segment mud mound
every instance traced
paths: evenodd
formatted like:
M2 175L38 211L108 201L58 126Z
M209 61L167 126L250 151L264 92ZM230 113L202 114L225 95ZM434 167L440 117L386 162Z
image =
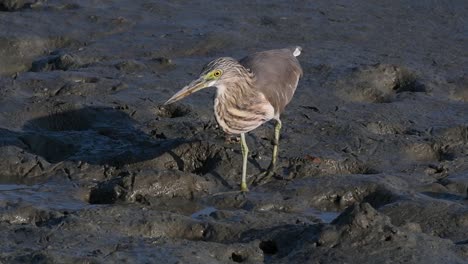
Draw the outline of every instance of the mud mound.
M391 260L397 262L411 261L417 263L445 261L452 263L462 263L465 261L455 254L449 253L454 245L442 239L437 239L424 235L398 228L392 225L390 219L374 210L370 205L365 204L355 205L349 208L328 226L324 228L315 236L302 236L301 242L309 244L308 249L293 250L290 256L300 257L304 261L312 260L319 261L321 254L327 254L327 260L338 262L369 263ZM414 247L413 240L422 238L423 237L427 238L424 241L425 247ZM366 255L366 251L371 251L376 252L370 260ZM444 249L446 254L433 253L436 247L437 251ZM396 255L392 254L393 249L399 248L400 254ZM356 251L359 252L351 258L347 252ZM344 244L344 241L350 242Z
M424 92L425 90L424 85L421 84L415 74L404 68L394 65L379 64L371 66L358 68L353 69L352 73L346 79L339 82L337 86L341 87L340 91L340 95L343 99L357 102L380 103L387 103L395 100L396 94L403 92Z
M464 102L468 102L468 79L467 75L462 77L455 80L449 81L449 83L454 84L452 87L450 94L450 98L451 98L458 101Z
M192 199L197 196L210 193L215 185L209 178L205 178L192 174L183 173L176 171L162 171L146 170L120 176L108 181L100 183L97 187L91 190L89 200L90 204L109 204L117 201L134 202L150 205L154 199L165 198L182 197L188 199Z
M57 70L62 70L66 71L67 70L79 68L83 64L80 59L75 55L57 51L50 54L52 55L33 61L32 66L30 70L34 72L50 71Z

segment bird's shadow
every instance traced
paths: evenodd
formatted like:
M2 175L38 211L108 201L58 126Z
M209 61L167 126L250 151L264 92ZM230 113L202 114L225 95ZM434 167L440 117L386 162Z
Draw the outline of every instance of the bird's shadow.
M169 155L175 164L174 169L185 171L191 167L192 158L182 154L184 149L194 147L190 144L201 140L194 138L162 138L154 137L140 129L141 125L125 112L109 107L85 107L80 109L64 111L32 119L24 123L20 131L11 130L0 127L0 147L15 146L23 151L40 157L51 164L58 164L65 161L76 162L83 162L88 164L121 168L127 165L155 159L165 154ZM201 155L206 156L206 160L201 161L202 165L191 172L202 175L209 173L227 187L232 187L216 168L222 163L219 157L211 157L211 155ZM255 159L249 161L261 172L261 167ZM153 127L153 129L159 130L159 128Z
M172 139L156 140L138 128L137 122L126 113L109 107L85 107L80 109L65 111L29 120L23 126L21 132L0 128L0 147L10 145L18 147L29 153L42 157L50 163L58 163L65 160L86 162L90 164L119 166L156 158L181 144L189 142L183 139Z

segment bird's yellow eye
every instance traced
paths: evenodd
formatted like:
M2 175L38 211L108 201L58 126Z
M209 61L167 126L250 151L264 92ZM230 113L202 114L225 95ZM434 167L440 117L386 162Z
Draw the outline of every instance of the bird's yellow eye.
M213 72L213 76L216 77L220 77L222 75L222 71L220 70L216 70Z

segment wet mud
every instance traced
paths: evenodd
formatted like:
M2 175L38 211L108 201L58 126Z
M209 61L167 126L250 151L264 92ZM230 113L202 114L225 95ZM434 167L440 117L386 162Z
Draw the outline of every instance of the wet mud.
M357 1L209 1L198 3L191 1L39 1L0 0L0 228L0 263L418 263L467 263L468 255L468 36L468 2L404 1L381 2ZM285 47L299 44L304 50L299 58L304 70L295 97L284 113L277 176L263 184L250 186L250 193L238 193L241 171L241 151L236 137L225 136L217 125L212 112L214 89L203 90L173 105L163 106L163 102L195 77L205 63L219 56L242 57L254 51ZM251 182L269 166L273 125L266 124L247 135L249 147L248 177Z

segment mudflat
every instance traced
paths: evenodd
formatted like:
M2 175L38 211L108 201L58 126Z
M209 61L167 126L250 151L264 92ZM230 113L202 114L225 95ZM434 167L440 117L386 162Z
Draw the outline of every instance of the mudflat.
M0 263L415 263L468 263L468 18L468 1L433 1L126 1L0 0L0 241ZM241 150L235 138L227 137L217 125L213 113L214 89L205 89L173 105L161 106L168 98L198 75L203 65L216 57L229 56L239 59L255 51L287 47L299 44L303 49L300 59L304 72L294 98L284 113L277 176L265 184L250 187L250 193L238 193L241 172ZM251 181L269 165L274 125L267 124L248 134L247 139L250 149L248 176Z

